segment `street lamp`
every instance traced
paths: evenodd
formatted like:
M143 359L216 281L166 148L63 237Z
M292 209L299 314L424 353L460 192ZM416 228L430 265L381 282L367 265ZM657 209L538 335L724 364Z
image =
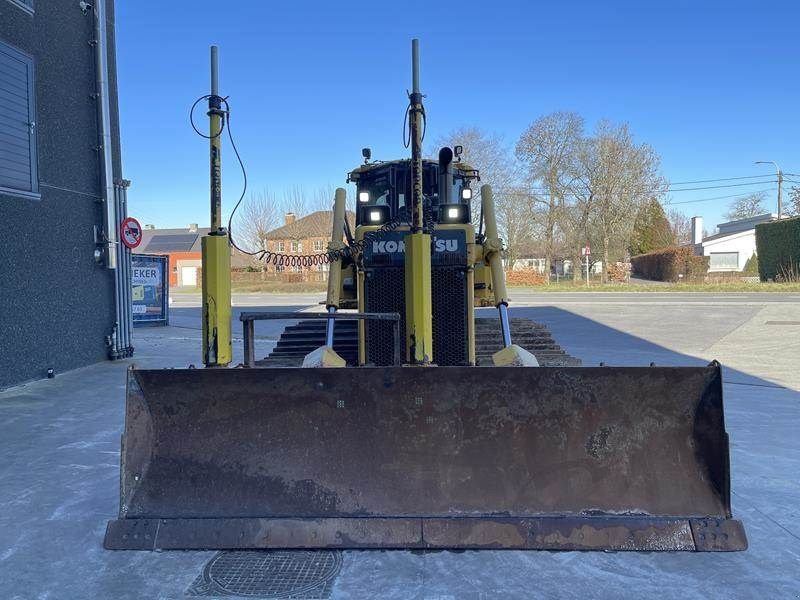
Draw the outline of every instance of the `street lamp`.
M773 161L755 161L755 164L773 164L777 172L778 184L777 211L777 217L779 221L781 219L782 207L782 189L783 173L778 164Z

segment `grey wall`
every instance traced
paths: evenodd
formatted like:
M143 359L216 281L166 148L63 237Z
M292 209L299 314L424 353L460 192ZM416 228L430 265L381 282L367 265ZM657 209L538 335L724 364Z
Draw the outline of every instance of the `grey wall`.
M102 226L101 188L97 144L94 56L92 47L87 43L93 38L93 15L81 13L77 1L36 1L33 16L7 0L0 0L0 40L34 57L40 201L0 193L0 388L43 377L50 366L58 372L106 359L105 336L110 333L115 319L113 272L94 262L94 250L93 225ZM121 176L115 67L113 51L110 56L115 179ZM114 46L113 0L109 0L109 45Z

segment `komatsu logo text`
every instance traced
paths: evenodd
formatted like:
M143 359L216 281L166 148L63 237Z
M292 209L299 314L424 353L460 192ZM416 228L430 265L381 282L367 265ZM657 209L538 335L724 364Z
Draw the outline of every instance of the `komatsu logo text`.
M379 241L373 241L372 246L372 252L376 254L397 253L404 253L405 248L404 241L384 240ZM459 249L458 239L435 239L433 245L434 252L457 252Z

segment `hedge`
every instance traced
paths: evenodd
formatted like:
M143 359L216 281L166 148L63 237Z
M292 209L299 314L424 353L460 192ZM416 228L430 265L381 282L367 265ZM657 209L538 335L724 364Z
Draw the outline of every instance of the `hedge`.
M701 281L705 276L708 270L709 256L695 256L691 246L672 246L641 255L632 257L631 261L634 273L652 280L665 281Z
M759 274L761 281L767 281L785 278L792 275L797 276L800 272L800 217L785 219L756 225L756 243L758 259Z
M545 275L533 269L519 269L506 271L506 283L511 286L529 286L542 285L548 282L548 277Z

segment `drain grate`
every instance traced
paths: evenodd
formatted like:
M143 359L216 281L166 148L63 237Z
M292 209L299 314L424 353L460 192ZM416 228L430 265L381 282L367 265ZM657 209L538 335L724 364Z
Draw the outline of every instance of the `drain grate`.
M305 600L329 598L334 581L341 568L342 556L340 551L238 551L234 552L220 552L210 560L187 592L191 596L217 596L240 597L263 600L301 599Z

